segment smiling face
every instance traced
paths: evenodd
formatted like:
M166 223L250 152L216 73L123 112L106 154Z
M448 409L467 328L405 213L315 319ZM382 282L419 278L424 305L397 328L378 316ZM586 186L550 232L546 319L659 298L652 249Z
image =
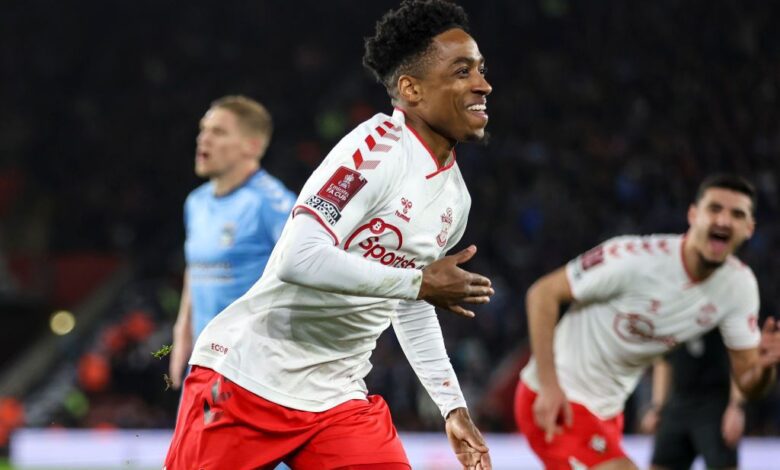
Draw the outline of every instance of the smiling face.
M421 77L401 76L399 80L399 95L404 103L405 110L419 118L431 131L453 143L460 141L478 141L484 137L488 118L486 103L492 88L485 78L485 69L484 60L474 39L462 29L455 28L446 31L436 36L431 47L424 57L424 71Z
M689 208L688 219L690 226L688 233L689 246L696 252L699 261L704 269L713 269L723 264L729 256L741 246L743 242L751 237L755 228L751 198L747 195L737 191L716 187L711 187L705 191L700 199Z

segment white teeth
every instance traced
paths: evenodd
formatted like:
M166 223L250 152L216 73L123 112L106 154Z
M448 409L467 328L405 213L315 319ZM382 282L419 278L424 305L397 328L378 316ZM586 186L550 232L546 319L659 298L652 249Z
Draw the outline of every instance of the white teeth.
M485 111L486 109L486 105L482 104L476 104L468 107L467 109L471 111Z

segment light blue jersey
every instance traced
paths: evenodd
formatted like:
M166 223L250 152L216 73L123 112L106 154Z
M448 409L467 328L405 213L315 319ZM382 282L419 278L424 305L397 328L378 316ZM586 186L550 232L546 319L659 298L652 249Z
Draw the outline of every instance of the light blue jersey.
M246 292L261 276L272 250L282 231L296 198L280 181L261 169L240 186L229 193L221 196L215 196L213 183L207 182L190 193L185 203L184 210L186 235L185 256L189 273L189 284L192 308L193 339L198 337L209 321L230 304Z

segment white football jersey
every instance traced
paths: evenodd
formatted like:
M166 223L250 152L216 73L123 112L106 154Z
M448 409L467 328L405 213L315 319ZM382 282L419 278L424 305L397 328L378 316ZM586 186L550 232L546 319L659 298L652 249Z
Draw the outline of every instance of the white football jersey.
M557 324L554 339L555 364L560 385L569 400L583 405L599 417L606 419L621 413L625 401L636 386L644 371L656 358L678 345L718 327L728 349L743 349L756 347L761 339L758 324L759 296L757 283L751 269L732 256L708 278L701 282L693 281L684 265L682 255L683 235L654 235L645 237L629 236L614 238L567 263L566 271L575 301ZM521 373L522 380L532 389L538 391L539 386L535 361L533 357Z
M244 295L212 320L197 340L190 363L211 368L256 394L276 403L299 410L323 411L351 399L365 399L367 391L363 380L371 368L369 358L379 336L389 325L400 300L364 296L344 295L282 282L276 274L290 242L288 222L260 280ZM445 166L440 167L424 142L405 124L403 111L396 110L391 117L380 113L360 125L339 142L307 181L298 199L292 217L308 211L329 231L338 247L355 256L401 269L421 269L442 256L461 238L466 226L471 200L453 155Z

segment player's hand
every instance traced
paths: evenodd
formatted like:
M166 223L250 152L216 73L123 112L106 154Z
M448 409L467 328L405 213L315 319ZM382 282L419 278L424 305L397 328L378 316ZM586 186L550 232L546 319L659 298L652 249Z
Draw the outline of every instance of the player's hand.
M763 368L776 365L780 362L780 327L774 317L769 317L764 323L761 334L761 339L759 345L759 365Z
M176 390L180 389L187 364L192 351L192 335L188 328L181 329L174 327L173 342L170 358L169 367L169 374L172 388Z
M464 470L492 470L492 465L490 459L488 448L483 437L472 421L466 408L457 408L448 414L445 427L448 438L456 456Z
M740 405L732 402L727 407L723 414L721 430L724 441L729 447L735 448L743 435L745 423L745 416L744 411Z
M541 388L533 404L533 414L536 425L545 431L545 442L551 443L555 435L563 432L563 426L571 427L573 423L573 414L571 406L559 385L554 385Z
M462 302L474 304L487 304L494 293L489 278L463 270L457 266L464 263L473 257L477 250L476 246L472 245L453 255L447 256L432 263L424 269L420 291L417 298L426 301L435 306L469 318L474 317L474 312L466 309L457 304Z
M660 421L660 408L656 405L651 405L647 410L642 417L640 421L640 432L647 434L653 434L656 432L658 425Z

